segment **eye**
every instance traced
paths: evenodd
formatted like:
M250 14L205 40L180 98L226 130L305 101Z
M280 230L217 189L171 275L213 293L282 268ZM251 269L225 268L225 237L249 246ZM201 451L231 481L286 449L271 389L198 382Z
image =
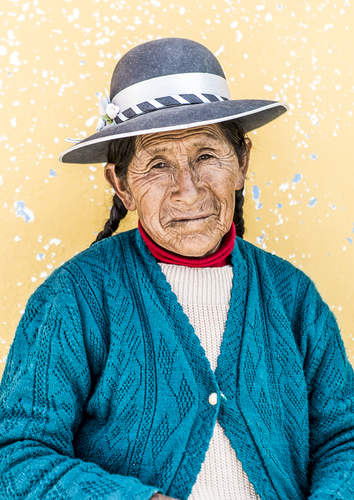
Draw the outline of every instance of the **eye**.
M163 162L159 162L161 163L158 163L154 165L153 164L151 168L158 169L160 169L168 167L169 166L165 163Z
M199 160L204 161L202 160L206 160L214 157L210 154L205 154L207 153L200 155L198 159Z

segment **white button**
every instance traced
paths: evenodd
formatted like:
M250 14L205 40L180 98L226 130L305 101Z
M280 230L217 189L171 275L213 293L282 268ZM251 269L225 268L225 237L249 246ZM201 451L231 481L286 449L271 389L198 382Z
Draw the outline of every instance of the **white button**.
M218 398L217 393L211 393L208 400L209 400L209 403L214 406L215 404L216 406L217 402Z

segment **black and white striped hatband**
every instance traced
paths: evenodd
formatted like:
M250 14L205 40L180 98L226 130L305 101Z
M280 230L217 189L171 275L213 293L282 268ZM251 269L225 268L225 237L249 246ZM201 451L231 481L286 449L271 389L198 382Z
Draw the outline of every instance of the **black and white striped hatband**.
M247 132L263 125L283 114L287 109L287 104L278 102L261 100L232 100L224 73L216 57L204 46L194 41L176 38L157 40L140 45L131 50L118 62L112 76L110 94L100 99L100 116L96 133L76 144L61 154L60 161L67 163L101 163L106 161L110 140L139 135L194 127L231 120L237 120Z

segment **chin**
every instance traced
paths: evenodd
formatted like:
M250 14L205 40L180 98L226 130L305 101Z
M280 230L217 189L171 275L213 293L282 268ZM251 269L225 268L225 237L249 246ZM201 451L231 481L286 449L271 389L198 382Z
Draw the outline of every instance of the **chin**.
M169 248L169 250L177 254L187 257L205 257L211 254L216 250L217 250L221 242L221 238L218 240L212 240L205 235L188 235L188 236L179 237L179 241L176 241L174 245Z

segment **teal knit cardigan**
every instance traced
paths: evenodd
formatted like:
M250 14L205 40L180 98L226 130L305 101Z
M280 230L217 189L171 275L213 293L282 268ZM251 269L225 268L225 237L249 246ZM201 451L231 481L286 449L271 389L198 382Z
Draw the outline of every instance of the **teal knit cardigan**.
M354 394L353 371L347 359L334 317L308 278L289 263L237 238L232 255L234 275L230 307L217 368L214 374L194 331L159 267L137 231L133 230L100 242L66 263L41 285L30 299L17 331L9 356L0 391L0 499L93 500L147 500L157 491L181 500L187 499L203 462L217 417L261 500L354 500ZM218 395L218 404L211 407L207 397L215 391Z

